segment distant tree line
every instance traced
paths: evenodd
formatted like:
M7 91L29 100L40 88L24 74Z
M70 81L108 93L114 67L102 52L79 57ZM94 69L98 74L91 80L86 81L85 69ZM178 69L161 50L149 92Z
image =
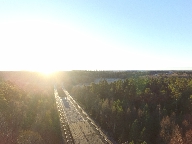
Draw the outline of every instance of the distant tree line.
M145 143L150 144L159 143L163 144L172 143L170 144L179 143L185 143L187 144L192 143L192 78L188 77L164 77L160 76L158 77L136 77L109 83L105 80L101 81L97 84L93 83L88 86L78 87L76 86L71 89L71 94L87 112L107 133L120 143L128 141L131 144L136 144Z
M106 79L110 78L119 79L135 78L142 77L152 77L163 76L168 77L173 76L174 73L177 77L192 77L192 72L190 71L138 71L134 70L120 71L96 71L78 70L74 70L72 71L63 71L57 72L54 78L55 80L56 78L57 82L61 82L65 83L65 87L69 90L75 85L84 85L91 84L93 81L94 83L96 79Z

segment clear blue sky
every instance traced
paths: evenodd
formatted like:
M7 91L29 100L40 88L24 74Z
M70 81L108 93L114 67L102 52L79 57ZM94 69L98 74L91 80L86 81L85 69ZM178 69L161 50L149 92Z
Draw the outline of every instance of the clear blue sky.
M95 0L90 1L86 0L35 0L31 1L25 0L0 0L0 46L3 51L0 58L1 70L44 70L60 70L85 69L92 70L130 70L176 69L192 69L192 10L192 2L189 0L158 0L154 1L144 0L125 0L117 1L105 0L101 1Z

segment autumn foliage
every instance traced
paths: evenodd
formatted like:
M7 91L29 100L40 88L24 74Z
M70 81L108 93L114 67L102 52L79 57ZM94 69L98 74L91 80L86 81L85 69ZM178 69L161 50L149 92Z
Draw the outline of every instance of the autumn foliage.
M74 86L71 90L71 94L98 124L105 130L107 134L114 138L119 143L125 142L140 143L147 143L151 144L156 143L192 143L192 115L192 77L164 76L163 75L156 77L133 77L131 78L118 80L114 82L108 83L105 79L97 83L93 83L89 85L79 86Z
M49 85L43 85L44 82L39 82L43 79L36 78L31 79L30 74L28 79L22 80L22 73L19 78L17 75L17 81L13 82L5 80L4 79L0 80L0 143L3 144L12 144L10 143L17 144L15 143L22 144L26 143L45 144L62 143L61 130L60 132L59 118L58 116L53 93L53 88L50 84Z

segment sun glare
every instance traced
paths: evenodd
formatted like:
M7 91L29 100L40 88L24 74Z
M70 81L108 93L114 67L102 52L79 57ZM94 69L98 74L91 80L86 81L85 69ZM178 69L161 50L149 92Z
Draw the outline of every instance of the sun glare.
M41 71L37 71L46 76L50 76L51 75L55 72L57 71L51 70L39 70Z

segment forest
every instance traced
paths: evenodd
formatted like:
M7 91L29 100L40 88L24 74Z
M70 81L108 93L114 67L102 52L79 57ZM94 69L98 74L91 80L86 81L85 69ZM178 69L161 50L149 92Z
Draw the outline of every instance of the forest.
M70 94L104 132L118 143L141 144L152 144L156 143L163 144L173 144L177 143L192 144L192 71L176 71L172 72L166 71L68 71L66 72L58 72L48 77L38 73L32 72L0 72L0 143L16 143L21 144L25 143L48 144L56 143L61 144L63 143L58 115L54 97L53 86L58 84L58 92L64 97L67 95L62 95L62 87L63 85ZM113 82L108 82L107 78L116 78L117 80ZM93 83L96 78L103 78L99 83Z
M26 144L30 143L41 144L54 144L52 143L63 144L61 133L59 119L55 102L53 90L53 86L46 80L40 75L35 73L19 72L4 72L6 73L1 72L0 75L1 79L0 80L0 144Z
M129 144L138 144L143 143L151 144L158 143L165 144L169 143L173 144L178 143L182 144L183 143L188 144L192 143L192 76L185 77L181 76L167 76L161 75L157 77L133 77L109 83L105 80L100 81L98 84L93 83L85 86L73 86L70 90L71 94L92 118L107 134L115 139L118 143L129 142Z

